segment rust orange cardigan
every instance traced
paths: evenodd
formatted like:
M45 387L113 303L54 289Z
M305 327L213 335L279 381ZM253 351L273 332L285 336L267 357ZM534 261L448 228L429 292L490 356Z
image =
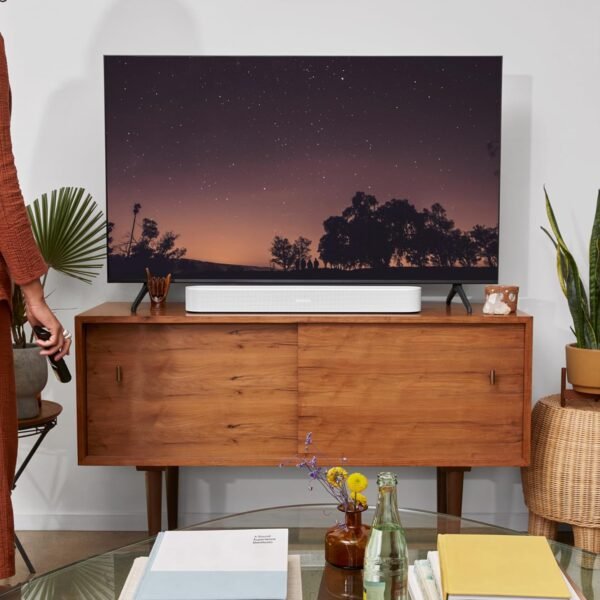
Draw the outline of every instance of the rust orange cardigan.
M42 276L46 272L47 267L34 240L19 184L13 156L10 132L10 123L11 101L7 64L3 39L0 34L0 300L10 300L11 290L11 280L18 284L28 283Z

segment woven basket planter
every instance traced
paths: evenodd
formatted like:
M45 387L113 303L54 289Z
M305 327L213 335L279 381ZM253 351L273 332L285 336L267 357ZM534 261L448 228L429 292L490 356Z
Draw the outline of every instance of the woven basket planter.
M532 417L531 465L522 469L522 478L525 502L529 510L529 533L555 538L558 522L572 524L575 545L591 552L600 552L600 403L590 399L570 400L566 407L561 407L559 394L541 399L534 407Z

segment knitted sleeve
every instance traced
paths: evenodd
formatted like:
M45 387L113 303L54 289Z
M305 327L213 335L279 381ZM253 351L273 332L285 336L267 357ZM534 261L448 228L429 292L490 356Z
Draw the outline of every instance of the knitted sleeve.
M20 188L13 156L10 132L10 92L7 65L3 39L0 34L0 253L7 265L12 279L17 284L28 283L42 276L48 269L35 242Z

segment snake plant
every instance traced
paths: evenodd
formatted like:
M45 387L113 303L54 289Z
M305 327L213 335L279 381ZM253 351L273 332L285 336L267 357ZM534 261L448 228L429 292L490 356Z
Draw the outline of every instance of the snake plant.
M35 239L45 261L50 268L87 283L91 282L101 269L106 250L106 222L102 212L90 195L82 188L66 187L51 191L49 199L46 193L26 207ZM12 326L13 340L16 347L25 347L26 343L25 325L27 321L25 311L25 305L20 287L15 286L13 294L13 317ZM45 286L46 275L42 281Z
M548 235L556 250L556 256L558 276L562 291L567 299L573 322L572 330L577 340L577 347L587 349L600 349L600 189L598 195L589 248L589 298L581 278L578 267L561 234L547 193L544 188L546 203L546 210L552 233L542 226L542 230Z

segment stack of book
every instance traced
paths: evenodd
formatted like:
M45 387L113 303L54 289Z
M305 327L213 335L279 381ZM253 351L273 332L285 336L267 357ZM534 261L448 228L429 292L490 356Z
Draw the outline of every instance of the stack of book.
M149 556L136 559L118 600L291 600L301 599L301 586L299 557L288 557L288 529L248 529L235 530L173 531L160 533Z
M440 534L438 538L438 551L428 552L427 559L417 561L409 567L408 582L409 593L412 600L579 600L579 596L561 570L556 561L545 537L535 536Z

